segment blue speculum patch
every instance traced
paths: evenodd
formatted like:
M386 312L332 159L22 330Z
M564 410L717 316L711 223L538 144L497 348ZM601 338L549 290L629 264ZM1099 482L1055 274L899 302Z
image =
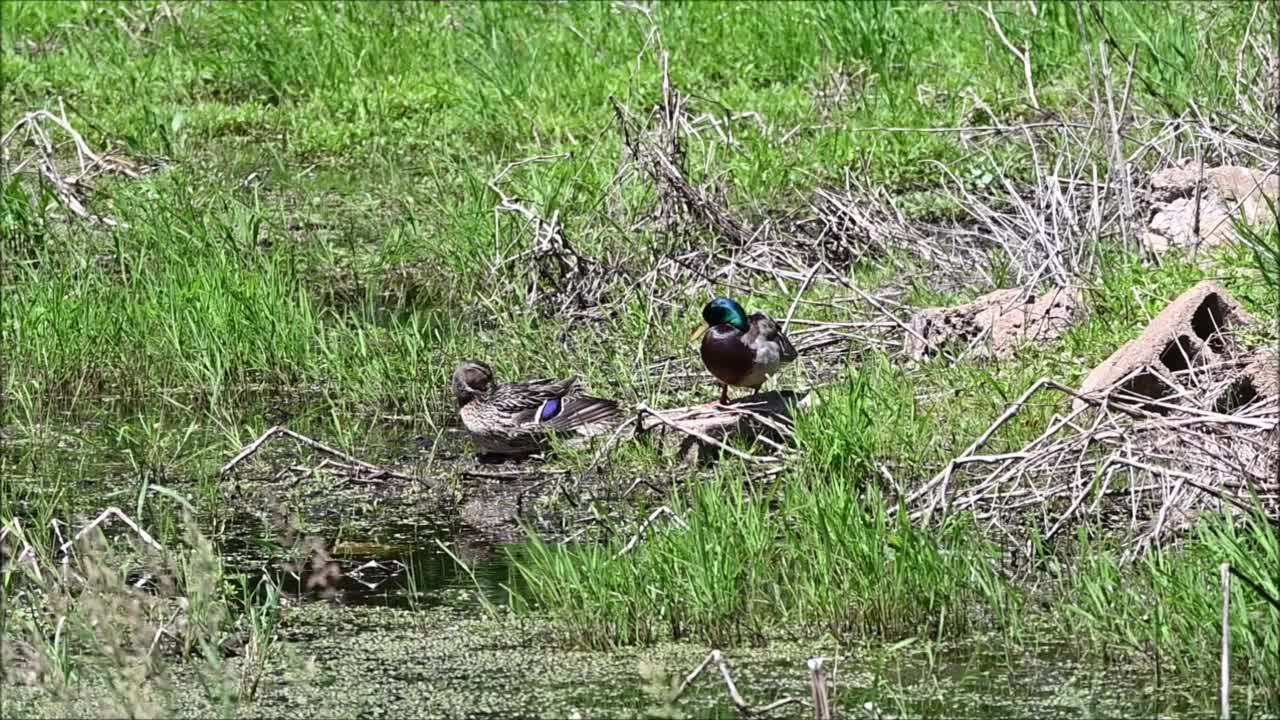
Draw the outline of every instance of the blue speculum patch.
M544 403L539 414L539 420L544 422L554 417L560 412L561 406L561 400L557 398L548 400Z

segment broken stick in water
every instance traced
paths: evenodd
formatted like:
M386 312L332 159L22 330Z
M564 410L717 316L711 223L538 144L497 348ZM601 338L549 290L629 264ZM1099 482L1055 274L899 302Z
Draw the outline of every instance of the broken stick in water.
M810 671L811 681L811 689L815 720L832 720L832 714L827 691L826 675L824 667L824 658L819 657L810 659L807 664Z
M748 717L759 716L792 704L802 704L802 699L791 697L786 697L764 706L755 709L749 705L739 692L730 673L722 653L718 650L712 650L694 670L686 677L670 700L673 703L681 697L697 678L701 676L711 664L715 664L720 672L725 683L731 701L740 715Z

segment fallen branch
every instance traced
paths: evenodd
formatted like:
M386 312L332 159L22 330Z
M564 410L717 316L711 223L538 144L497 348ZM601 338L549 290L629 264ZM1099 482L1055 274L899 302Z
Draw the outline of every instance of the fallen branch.
M118 508L111 506L106 509L94 520L85 526L59 548L59 552L65 555L70 548L74 544L89 532L113 516L117 517L133 530L146 545L158 551L163 552L162 546L157 542L144 530Z
M738 690L722 654L719 650L712 650L704 659L683 681L669 702L673 703L680 698L696 679L702 675L713 662L717 667L723 679L732 704L740 715L749 717L762 715L792 704L804 704L802 699L791 697L786 697L764 706L757 708L753 708L747 703Z
M995 432L1019 412L1031 397L1045 387L1053 387L1057 389L1066 389L1047 378L1040 378L997 418L980 436L955 458L950 461L946 467L927 483L907 497L905 502L909 504L942 485L942 495L945 495L945 487L958 462L969 456L987 442ZM929 514L933 510L931 504Z
M347 465L327 460L310 470L317 472L325 468L336 468L354 476L353 480L366 482L388 477L415 482L418 478L393 471L367 462L306 436L280 426L273 426L256 439L240 450L234 458L220 469L219 476L224 476L258 452L268 440L278 436L288 437L306 446L339 459ZM367 477L359 477L361 473L367 473Z
M616 556L620 557L627 554L633 550L651 525L654 522L660 517L664 515L670 518L673 523L682 529L688 529L688 525L673 511L668 506L661 506L652 512L646 520L641 525L634 535Z
M1022 64L1029 97L1033 108L1039 110L1040 106L1033 81L1030 57L1030 44L1021 50L1010 41L995 15L991 2L988 0L984 13L992 24L999 38L1004 45Z
M788 310L781 328L782 333L786 334L791 324L796 309L802 297L820 268L822 264L815 264L802 282Z
M1052 539L1071 523L1085 516L1126 514L1135 536L1128 556L1158 545L1167 533L1188 527L1200 512L1214 509L1238 514L1251 512L1255 498L1262 503L1263 512L1273 519L1280 511L1280 486L1274 477L1280 456L1273 439L1280 421L1277 398L1264 398L1239 406L1229 414L1219 411L1216 404L1234 379L1233 361L1196 367L1161 377L1169 388L1161 400L1139 395L1127 389L1131 378L1123 378L1104 390L1084 394L1043 378L1034 383L981 434L926 483L889 509L907 508L912 520L933 521L935 510L970 512L980 521L1008 532L1027 523L1011 519L1035 508L1041 539ZM1068 416L1053 419L1046 430L1018 450L982 456L976 454L1011 419L1031 405L1034 396L1049 388L1079 401ZM951 484L963 479L963 490L953 502ZM1124 489L1108 492L1115 482Z
M138 168L126 160L93 150L67 118L65 109L59 98L59 115L45 109L26 113L0 139L0 168L5 168L7 178L26 171L40 177L50 185L61 204L75 215L92 223L99 223L112 227L121 225L117 220L90 212L86 195L88 181L101 174L114 173L135 179L150 171L153 167ZM69 136L76 158L76 171L64 174L59 168L58 150L45 127L46 122ZM32 153L16 162L11 159L11 148L24 142L35 148Z
M220 469L219 475L224 476L241 463L245 461L253 455L272 437L282 429L281 426L277 425L270 428L256 439L243 447L241 451L230 461Z

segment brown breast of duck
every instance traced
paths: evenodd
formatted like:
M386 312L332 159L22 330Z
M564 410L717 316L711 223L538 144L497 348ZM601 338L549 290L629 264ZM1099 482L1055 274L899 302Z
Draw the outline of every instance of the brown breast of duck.
M717 379L726 384L737 387L755 387L750 382L756 380L752 375L755 368L755 353L744 341L744 334L729 324L721 324L711 327L702 338L700 349L701 358L708 369Z

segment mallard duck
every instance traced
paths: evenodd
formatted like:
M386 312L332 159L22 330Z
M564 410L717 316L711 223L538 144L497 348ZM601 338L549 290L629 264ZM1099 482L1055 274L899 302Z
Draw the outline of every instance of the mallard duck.
M619 412L618 404L611 400L587 396L576 377L563 380L540 379L524 383L498 384L489 365L472 360L461 364L453 373L452 384L463 423L478 448L484 452L501 455L520 455L544 449L550 436L559 433L585 438L607 430Z
M751 388L757 393L768 376L774 374L797 357L795 348L774 321L761 311L748 316L741 305L732 299L719 297L706 304L702 310L703 323L690 338L691 342L701 336L700 354L705 366L721 382L720 404L728 404L728 386Z

